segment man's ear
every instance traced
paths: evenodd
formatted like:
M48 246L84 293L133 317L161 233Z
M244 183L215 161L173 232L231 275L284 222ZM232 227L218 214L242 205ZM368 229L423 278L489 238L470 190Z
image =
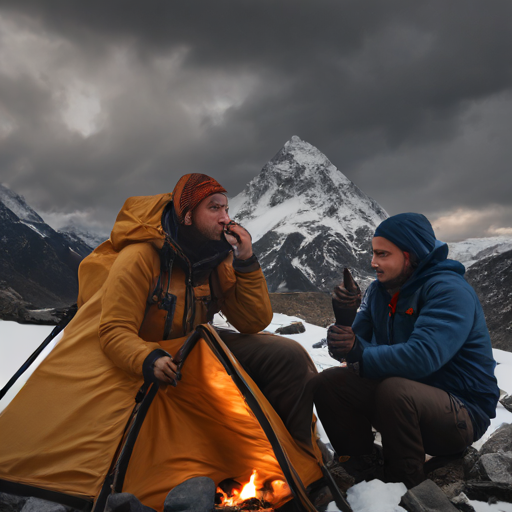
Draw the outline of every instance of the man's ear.
M188 211L185 216L184 218L184 222L183 223L188 226L192 225L192 212L190 211Z
M403 251L404 256L406 265L409 266L411 266L410 252Z

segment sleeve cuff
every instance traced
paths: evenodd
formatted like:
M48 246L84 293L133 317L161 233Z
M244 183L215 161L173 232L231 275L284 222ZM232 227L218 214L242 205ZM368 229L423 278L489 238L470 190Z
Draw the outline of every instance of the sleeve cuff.
M151 352L145 359L142 366L143 372L144 382L156 382L157 378L156 380L154 373L154 365L157 360L162 357L166 356L171 357L169 353L162 349L156 349Z
M243 260L235 258L233 261L233 267L235 271L242 273L247 273L252 272L259 269L260 265L258 259L254 253L249 259Z
M359 362L359 364L362 360L364 349L361 344L356 337L356 340L352 348L346 357L346 361L349 363L354 363Z

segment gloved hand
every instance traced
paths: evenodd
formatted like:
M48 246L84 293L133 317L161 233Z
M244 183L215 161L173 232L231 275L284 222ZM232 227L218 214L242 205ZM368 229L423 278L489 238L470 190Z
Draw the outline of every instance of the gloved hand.
M355 335L351 327L333 324L328 328L327 337L327 342L330 356L339 361L343 360L352 349L356 341Z
M349 270L345 267L344 272L343 283L342 283L334 288L332 298L332 303L337 325L351 326L357 313L357 310L361 303L361 292L359 287L351 275Z

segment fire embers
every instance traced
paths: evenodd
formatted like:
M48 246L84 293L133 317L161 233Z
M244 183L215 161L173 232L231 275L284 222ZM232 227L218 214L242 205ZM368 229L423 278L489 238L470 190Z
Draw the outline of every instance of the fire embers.
M266 483L260 488L256 488L257 472L254 470L248 483L244 485L232 479L227 479L218 484L215 503L216 509L225 512L236 512L246 510L256 510L262 512L271 512L280 507L292 495L286 482L279 480Z

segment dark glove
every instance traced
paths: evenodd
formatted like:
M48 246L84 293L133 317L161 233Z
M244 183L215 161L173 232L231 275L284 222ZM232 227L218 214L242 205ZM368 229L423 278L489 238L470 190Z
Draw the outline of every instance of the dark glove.
M351 326L354 320L361 302L361 292L359 287L353 278L348 268L344 269L343 283L333 289L332 303L337 325L347 326Z
M351 327L339 325L332 325L328 328L327 337L327 342L330 356L339 361L346 359L347 354L351 351L356 341L355 335L351 328Z

